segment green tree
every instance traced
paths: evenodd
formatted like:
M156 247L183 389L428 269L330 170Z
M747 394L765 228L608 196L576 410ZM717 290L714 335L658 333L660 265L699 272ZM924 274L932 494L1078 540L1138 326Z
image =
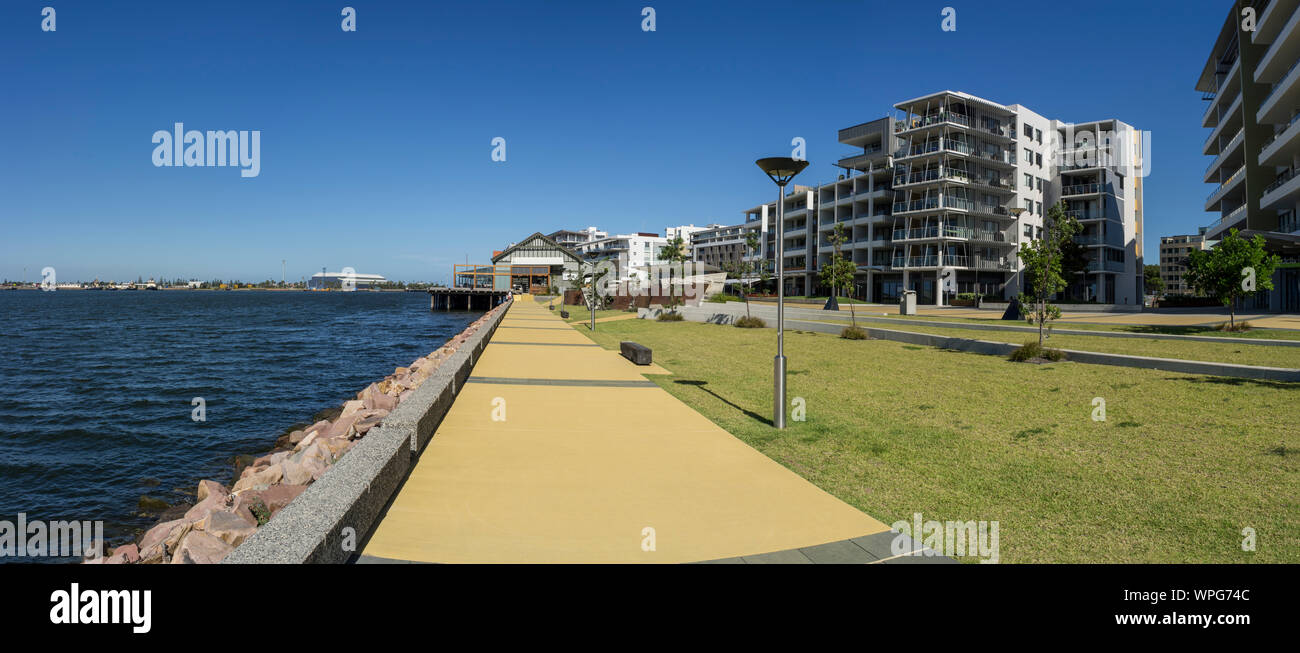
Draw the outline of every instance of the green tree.
M759 249L759 240L758 236L755 232L751 231L746 234L745 239L746 252L739 263L737 268L740 273L742 292L746 305L747 317L751 317L749 299L749 286L752 282L754 273L757 267L754 262L748 259Z
M1043 345L1046 322L1060 318L1060 308L1048 302L1051 296L1064 290L1069 283L1062 273L1063 245L1082 229L1074 216L1066 216L1063 202L1051 206L1045 219L1042 237L1020 245L1019 254L1026 284L1019 298L1020 305L1029 309L1026 314L1029 320L1038 327L1038 346Z
M1217 297L1230 311L1229 329L1235 329L1235 312L1238 301L1259 291L1273 289L1272 276L1275 269L1280 263L1280 258L1275 254L1270 255L1264 249L1265 239L1257 233L1250 241L1240 237L1237 229L1231 229L1230 233L1209 250L1192 250L1187 260L1187 270L1183 277L1188 285L1209 296Z
M1144 286L1146 293L1154 295L1161 295L1165 290L1165 284L1160 275L1160 265L1144 265Z
M676 268L690 258L684 240L681 236L677 236L668 242L660 251L659 257L661 261L666 261L669 265L668 269L670 297L669 304L670 310L676 306L675 287L672 282Z
M833 247L833 251L830 261L820 268L820 281L831 288L831 297L837 297L840 288L851 288L856 274L856 265L841 254L841 247L848 239L844 231L843 223L836 223L833 232L827 239ZM853 305L852 296L849 301L852 325L856 327L856 320Z

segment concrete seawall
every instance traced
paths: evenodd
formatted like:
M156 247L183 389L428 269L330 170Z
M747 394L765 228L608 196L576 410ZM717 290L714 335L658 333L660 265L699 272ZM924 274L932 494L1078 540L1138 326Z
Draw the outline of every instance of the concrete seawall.
M286 506L270 521L224 559L222 564L254 564L343 563L354 555L379 515L405 478L415 459L442 420L510 305L499 306L484 326L469 337L463 345L382 422L305 491Z

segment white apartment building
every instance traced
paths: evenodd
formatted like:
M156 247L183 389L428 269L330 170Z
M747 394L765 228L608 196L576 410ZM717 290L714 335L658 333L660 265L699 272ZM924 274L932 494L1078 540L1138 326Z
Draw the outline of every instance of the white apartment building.
M714 223L702 227L698 227L693 224L674 227L666 227L665 230L666 241L671 242L677 237L681 237L685 245L688 256L694 257L693 242L694 235L700 232L719 227L724 225Z
M1116 120L1074 124L1048 119L1020 105L1003 105L961 92L943 91L895 104L898 114L840 130L839 142L862 149L836 163L845 172L835 181L814 186L793 186L785 198L785 223L779 231L774 224L775 202L746 210L746 227L761 230L765 214L771 223L758 256L772 259L777 231L784 238L785 282L789 295L821 295L817 272L834 253L829 239L836 224L843 224L848 240L840 250L857 264L859 272L854 295L873 301L895 301L904 289L916 290L920 303L943 305L945 296L969 292L1009 299L1020 291L1018 244L1040 235L1046 208L1061 200L1085 228L1076 240L1087 249L1087 269L1065 294L1080 301L1140 306L1142 301L1141 190L1140 140L1134 128Z
M582 230L559 230L546 235L557 244L576 253L580 253L586 244L609 237L607 233L592 226Z
M1244 309L1300 312L1300 255L1300 177L1295 173L1300 164L1300 0L1246 0L1241 5L1253 7L1258 18L1252 31L1246 31L1237 2L1226 3L1229 11L1196 86L1207 103L1201 126L1211 129L1202 153L1213 157L1203 180L1214 185L1204 207L1219 217L1206 228L1206 238L1218 240L1231 229L1238 229L1243 237L1264 236L1269 250L1280 255L1285 265L1274 273L1274 290L1247 300Z

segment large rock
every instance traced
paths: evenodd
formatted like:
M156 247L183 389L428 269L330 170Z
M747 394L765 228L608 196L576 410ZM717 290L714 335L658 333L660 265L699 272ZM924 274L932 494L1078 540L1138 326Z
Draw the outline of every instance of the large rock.
M190 531L180 542L171 560L172 564L217 564L235 548L221 539L205 531Z
M189 509L185 514L183 520L192 522L202 520L211 510L219 510L226 507L227 494L221 493L222 494L212 493L207 495L205 499Z
M299 463L290 460L286 460L280 464L283 471L282 480L284 483L294 485L306 485L314 480L312 470Z
M259 492L259 496L273 515L286 506L295 498L300 494L307 489L307 485L276 485Z
M333 438L350 435L353 426L359 417L358 412L353 410L353 412L339 418L323 436L327 438Z
M139 544L140 557L142 562L160 562L163 554L162 546L173 530L184 523L183 518L157 524L145 533Z
M373 383L362 391L362 399L365 409L390 411L396 407L396 400L379 389L377 385Z
M163 545L166 551L169 552L174 556L181 541L193 528L193 522L187 521L183 521L180 525L174 528L164 541Z
M140 560L139 548L134 544L128 544L114 548L113 557L119 557L123 562L130 563L134 563Z
M340 420L365 408L363 400L352 400L344 403L342 409L339 419Z
M261 486L270 486L280 481L283 475L283 471L280 464L275 464L251 475L241 479L232 487L232 492L237 494L250 489L261 489Z
M220 511L213 511L198 526L203 531L227 543L232 547L236 547L257 531L256 521L247 519L242 515L234 512Z
M226 497L229 493L226 487L214 481L208 480L201 480L199 483L196 496L198 502L202 502L212 496Z

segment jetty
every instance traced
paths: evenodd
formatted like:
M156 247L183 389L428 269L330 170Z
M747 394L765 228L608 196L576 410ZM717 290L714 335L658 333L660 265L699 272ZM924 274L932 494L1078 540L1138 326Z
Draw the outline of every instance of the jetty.
M490 288L435 287L428 290L431 297L431 310L443 311L462 310L489 310L505 302L511 295L511 290L498 290Z

